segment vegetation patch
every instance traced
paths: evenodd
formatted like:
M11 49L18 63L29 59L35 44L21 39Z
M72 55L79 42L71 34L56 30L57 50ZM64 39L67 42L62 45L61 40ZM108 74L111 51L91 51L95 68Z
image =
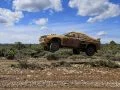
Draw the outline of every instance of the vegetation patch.
M57 54L53 53L50 53L50 52L45 56L47 59L48 60L58 60L59 58Z
M94 62L90 62L91 66L98 67L96 66L103 67L117 68L120 66L115 62L113 61L115 61L119 62L120 60L120 45L116 43L113 41L112 40L109 44L105 44L101 45L101 48L94 56L90 57L87 56L83 53L78 54L80 55L73 55L73 53L71 49L61 49L53 53L52 52L44 51L43 47L41 45L37 44L22 44L21 42L17 42L13 44L1 44L0 47L0 56L1 58L5 58L11 60L19 60L19 65L21 68L25 68L29 67L33 68L38 67L38 69L40 65L34 64L34 62L31 66L31 63L27 63L26 61L22 61L20 60L25 60L27 58L39 58L43 57L50 61L51 60L68 59L75 61L80 60L78 61L83 60L87 60L85 61L90 60ZM62 66L63 64L63 66L67 63L65 62L62 63L66 63L65 64L59 63L56 64L56 66ZM14 66L13 64L12 66Z
M11 64L11 67L24 69L39 69L43 70L43 69L42 65L41 65L37 63L30 63L26 60L25 60L18 61L18 64Z
M59 62L51 63L51 66L54 67L70 67L72 65L70 63L63 61Z
M55 52L59 58L64 58L62 59L66 58L71 57L69 56L73 55L72 50L68 49L61 49Z
M98 61L90 62L89 64L94 67L102 67L115 68L120 68L120 65L114 62L115 61L105 60L100 60Z

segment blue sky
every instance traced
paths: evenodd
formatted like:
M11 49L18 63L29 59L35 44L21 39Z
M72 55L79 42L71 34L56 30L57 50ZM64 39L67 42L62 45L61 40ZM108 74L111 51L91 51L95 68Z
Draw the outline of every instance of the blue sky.
M24 43L39 43L39 37L46 34L53 34L51 33L59 34L63 34L72 31L82 32L96 38L101 38L102 43L107 43L113 40L119 43L120 43L120 0L0 0L0 43L13 43L17 41L20 41Z

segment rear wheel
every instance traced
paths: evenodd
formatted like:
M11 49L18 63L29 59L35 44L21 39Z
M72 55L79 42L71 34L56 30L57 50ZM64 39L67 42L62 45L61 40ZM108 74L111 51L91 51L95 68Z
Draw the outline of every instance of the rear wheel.
M93 46L88 46L85 51L86 55L91 56L93 56L95 53L95 47Z
M50 50L51 52L55 52L55 51L59 50L60 45L59 44L58 42L52 42L50 45Z
M73 54L80 54L80 50L78 49L73 49Z

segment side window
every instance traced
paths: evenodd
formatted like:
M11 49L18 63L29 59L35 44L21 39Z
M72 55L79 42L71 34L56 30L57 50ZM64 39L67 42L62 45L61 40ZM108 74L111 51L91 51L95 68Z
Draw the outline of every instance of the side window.
M73 33L70 33L66 36L71 37L79 38L77 37L79 36Z
M69 36L70 37L78 38L78 35L73 33L70 33Z
M78 38L78 35L77 34L73 34L73 37Z
M69 37L73 37L73 34L69 33L68 36Z

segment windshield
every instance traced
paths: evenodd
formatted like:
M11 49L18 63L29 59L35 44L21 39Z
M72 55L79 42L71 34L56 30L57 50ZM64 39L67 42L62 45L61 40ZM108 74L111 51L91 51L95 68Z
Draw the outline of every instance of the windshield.
M66 36L69 35L67 34L69 33L66 33L62 35Z
M66 34L62 34L65 36L70 37L70 33L64 33Z

